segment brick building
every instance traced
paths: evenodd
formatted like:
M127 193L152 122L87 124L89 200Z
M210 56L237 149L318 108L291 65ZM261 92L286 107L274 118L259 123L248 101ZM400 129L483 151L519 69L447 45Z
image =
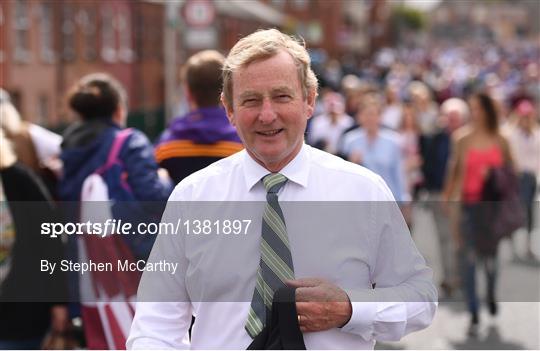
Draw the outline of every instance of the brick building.
M65 94L73 83L87 73L101 71L109 72L123 83L129 94L129 124L143 129L151 136L155 136L164 126L164 104L167 96L165 75L166 33L166 0L1 0L0 5L0 86L10 93L23 118L54 129L61 128L73 119L65 103ZM339 55L343 48L337 39L343 17L342 0L268 0L252 1L228 0L211 1L215 9L215 16L210 26L214 29L215 41L207 47L189 48L186 41L186 32L190 29L183 19L181 9L189 0L178 1L178 14L179 24L174 28L177 53L174 62L174 74L177 84L179 67L190 54L201 49L210 48L220 50L225 54L239 38L259 28L275 27L304 36L310 48L325 48L332 56Z
M23 118L52 128L69 121L73 117L67 112L64 96L73 83L86 74L98 71L109 72L123 83L130 97L129 110L149 109L161 106L163 99L163 89L161 85L163 8L158 4L125 0L53 0L9 0L0 2L0 85L10 93Z
M343 26L344 12L344 6L347 1L337 0L265 0L265 3L277 10L284 13L287 17L287 22L285 28L287 32L300 35L305 39L307 44L311 49L324 48L329 56L337 58L343 53L344 49L340 43L339 36Z
M59 99L54 84L57 80L58 72L56 49L54 34L59 25L55 20L60 7L55 2L25 1L1 1L0 6L0 86L9 91L22 116L26 119L42 124L48 125L57 123L55 102Z

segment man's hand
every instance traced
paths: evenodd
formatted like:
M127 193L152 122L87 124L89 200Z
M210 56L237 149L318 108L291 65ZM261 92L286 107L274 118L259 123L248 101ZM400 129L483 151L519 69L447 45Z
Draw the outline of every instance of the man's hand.
M296 305L300 330L303 332L310 332L321 331L344 326L349 321L352 314L352 307L348 295L339 287L325 280L316 278L305 278L294 280L288 280L287 284L292 287L296 287Z

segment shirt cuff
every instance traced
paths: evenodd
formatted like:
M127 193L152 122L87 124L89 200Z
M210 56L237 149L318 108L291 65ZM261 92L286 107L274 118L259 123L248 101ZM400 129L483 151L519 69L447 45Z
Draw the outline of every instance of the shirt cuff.
M374 301L374 296L370 290L359 291L349 290L345 290L351 302L352 312L350 320L340 329L360 336L367 341L372 340L374 335L374 323L377 311L377 307L378 303Z

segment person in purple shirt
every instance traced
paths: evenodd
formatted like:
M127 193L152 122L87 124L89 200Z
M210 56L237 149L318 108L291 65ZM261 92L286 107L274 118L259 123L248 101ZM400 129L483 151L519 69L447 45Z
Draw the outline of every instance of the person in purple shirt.
M224 109L220 104L220 97L222 86L222 78L221 74L224 58L219 52L212 50L205 50L194 55L189 58L183 71L183 78L190 112L185 115L173 119L168 127L162 134L157 143L155 151L156 158L160 166L166 169L175 183L179 182L188 175L207 166L216 161L242 150L243 146L233 126L229 123Z

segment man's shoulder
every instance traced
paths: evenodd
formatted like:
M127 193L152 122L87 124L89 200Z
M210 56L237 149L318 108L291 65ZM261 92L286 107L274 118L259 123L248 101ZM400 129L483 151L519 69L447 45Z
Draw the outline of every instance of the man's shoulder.
M386 128L382 128L379 134L381 139L382 139L394 144L401 144L403 137L400 133L391 129Z
M459 128L452 133L452 138L454 142L458 143L462 143L467 142L470 137L471 137L473 130L470 125L466 125Z
M313 117L311 123L311 127L324 127L330 124L328 115L324 113L323 113Z
M345 130L341 137L343 141L343 145L345 146L349 144L350 143L361 140L366 137L365 136L365 132L362 128L358 127L349 130Z
M227 184L228 179L235 176L240 166L244 151L240 151L232 155L219 160L202 169L195 172L189 175L176 185L171 198L177 199L181 197L186 200L185 195L192 194L192 190L196 188L202 189L207 188L211 188L215 186L220 186L220 184Z
M351 116L345 113L341 115L340 114L339 122L341 126L347 128L353 125L354 123L354 118Z

